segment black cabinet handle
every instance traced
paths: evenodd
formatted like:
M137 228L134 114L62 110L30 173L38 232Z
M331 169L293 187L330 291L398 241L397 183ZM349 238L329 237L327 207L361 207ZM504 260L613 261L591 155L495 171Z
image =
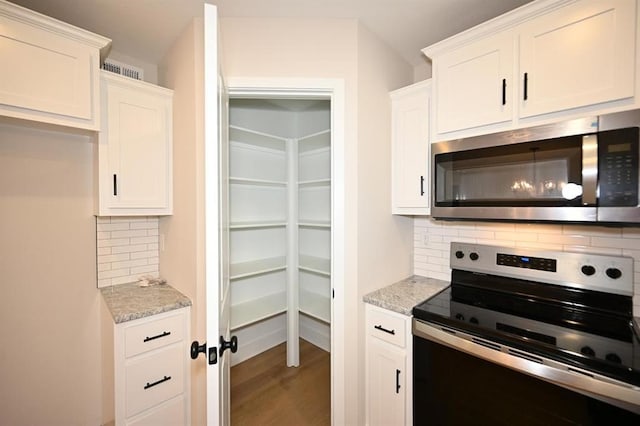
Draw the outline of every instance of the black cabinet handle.
M171 380L171 376L164 376L163 378L155 382L151 383L147 382L147 383L144 387L145 390L160 384L167 381Z
M506 79L502 79L502 105L506 105Z
M375 325L374 328L389 334L394 335L395 335L395 329L391 330L385 329L387 328L382 327L382 325Z
M525 72L524 75L524 82L523 99L525 102L528 98L528 73Z
M116 196L117 196L117 174L113 174L113 195Z
M423 196L424 196L424 176L420 176L420 195Z
M396 369L396 393L399 394L401 386L400 383L400 377L401 371L398 369Z
M147 342L150 341L164 337L168 336L172 333L170 332L166 331L162 333L161 334L150 337L148 337L148 336L144 338L143 342Z

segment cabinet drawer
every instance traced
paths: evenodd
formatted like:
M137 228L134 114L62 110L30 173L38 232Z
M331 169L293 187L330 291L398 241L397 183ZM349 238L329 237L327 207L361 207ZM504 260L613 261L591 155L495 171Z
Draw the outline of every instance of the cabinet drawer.
M371 335L400 347L405 347L406 323L406 319L377 309L369 309L367 317L367 332Z
M179 396L146 413L144 413L131 421L127 421L127 425L134 426L172 426L186 424L185 419L185 402L183 396Z
M129 357L179 341L184 338L184 323L185 319L183 314L177 314L138 325L129 327L125 331L125 357Z
M159 404L184 392L184 357L188 355L183 349L184 345L177 344L147 356L142 356L129 363L126 368L126 417L130 417L144 410Z

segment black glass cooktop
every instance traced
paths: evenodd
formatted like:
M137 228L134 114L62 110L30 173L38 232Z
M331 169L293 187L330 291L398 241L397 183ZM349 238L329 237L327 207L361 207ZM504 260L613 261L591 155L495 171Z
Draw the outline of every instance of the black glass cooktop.
M414 317L436 326L463 331L468 334L509 346L634 385L640 387L640 341L632 319L632 304L631 297L497 276L454 270L452 274L452 285L435 296L413 308Z

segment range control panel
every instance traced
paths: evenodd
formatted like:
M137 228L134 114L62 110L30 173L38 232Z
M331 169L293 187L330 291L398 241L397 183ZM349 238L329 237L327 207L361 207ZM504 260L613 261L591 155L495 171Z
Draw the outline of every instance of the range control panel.
M451 242L450 251L450 268L492 275L516 278L572 287L582 288L630 296L633 292L633 258L622 256L614 256L596 254L504 247L469 243Z
M556 259L516 255L501 253L497 253L496 260L497 265L540 270L552 272L556 272L557 268L557 263Z

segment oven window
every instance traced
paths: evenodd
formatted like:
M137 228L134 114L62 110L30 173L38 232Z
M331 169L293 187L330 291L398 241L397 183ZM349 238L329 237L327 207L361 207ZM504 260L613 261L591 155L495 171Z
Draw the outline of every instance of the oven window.
M442 207L465 206L541 206L578 206L582 204L582 136L572 136L561 138L441 154L435 156L435 204Z
M414 336L413 373L413 408L415 425L566 425L640 425L640 416L630 412L586 396L472 356L425 339Z

